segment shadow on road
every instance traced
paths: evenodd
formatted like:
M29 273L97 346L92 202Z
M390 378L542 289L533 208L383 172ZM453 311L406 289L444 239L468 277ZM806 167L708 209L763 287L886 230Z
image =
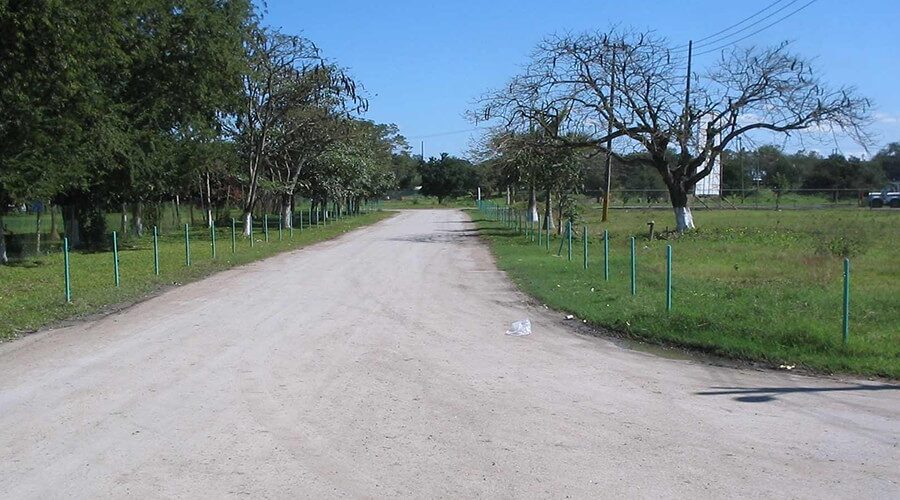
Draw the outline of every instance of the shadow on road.
M740 402L753 403L769 402L775 400L778 395L797 393L834 392L859 391L900 390L900 385L882 384L858 384L854 386L832 387L773 387L753 388L731 387L712 387L710 391L695 392L694 395L738 395L732 399Z

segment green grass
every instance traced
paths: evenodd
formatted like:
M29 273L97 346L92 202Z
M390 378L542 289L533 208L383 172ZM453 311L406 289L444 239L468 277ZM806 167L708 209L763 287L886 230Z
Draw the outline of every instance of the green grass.
M672 213L655 210L614 210L607 225L600 225L598 210L588 209L584 221L589 226L589 270L583 271L581 238L575 238L572 263L567 261L565 247L560 258L556 256L560 239L554 238L550 253L496 222L481 218L478 222L500 265L521 288L553 308L573 313L580 318L642 340L684 346L732 358L798 366L820 372L857 374L900 378L900 253L897 237L900 232L900 213L867 210L775 211L695 210L697 231L669 241L647 239L647 221L655 220L657 227L674 224ZM841 338L842 300L842 262L844 254L851 256L852 269L850 343L843 345ZM665 310L665 244L673 244L674 308L669 314ZM637 297L630 296L629 237L637 239ZM602 243L599 235L605 227L610 233L610 281L604 281L602 271Z
M0 339L7 339L63 319L95 312L106 306L133 301L174 283L185 283L199 279L212 273L335 237L351 230L389 217L390 213L374 212L333 222L328 225L294 230L293 240L286 230L280 242L277 227L270 229L268 244L261 230L255 229L253 248L249 240L238 235L235 255L231 253L230 229L218 229L217 234L217 259L212 259L209 230L197 227L191 234L191 267L185 266L185 247L182 233L170 233L160 238L160 276L154 276L151 237L133 238L122 242L119 253L121 284L118 288L114 286L113 254L109 252L75 253L70 254L73 303L65 303L63 255L56 253L0 267Z

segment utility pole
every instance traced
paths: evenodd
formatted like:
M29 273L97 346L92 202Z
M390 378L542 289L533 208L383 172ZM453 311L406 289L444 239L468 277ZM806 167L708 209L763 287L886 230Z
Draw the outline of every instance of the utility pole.
M606 172L606 187L603 204L601 221L608 222L608 215L611 193L611 157L613 122L614 105L615 79L616 64L615 63L615 43L612 48L610 87L608 114L607 141L607 151L605 168Z
M745 177L744 160L744 154L742 144L742 136L737 137L738 142L740 159L741 191L741 196L743 200L745 187L744 181Z
M684 110L683 115L683 128L683 150L682 155L687 155L686 147L690 138L691 133L690 126L690 98L691 76L692 54L692 40L690 40L688 45L687 62L686 84Z
M424 163L424 141L423 139L420 143L420 157L422 162Z

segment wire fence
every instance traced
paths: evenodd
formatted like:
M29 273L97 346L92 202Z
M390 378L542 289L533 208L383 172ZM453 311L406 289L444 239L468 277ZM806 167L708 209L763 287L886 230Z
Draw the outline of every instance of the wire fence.
M145 206L138 219L134 212L122 211L93 214L89 223L93 228L100 227L100 234L92 234L89 241L84 233L96 230L82 226L83 221L74 222L61 207L39 203L19 205L3 216L1 229L5 234L7 253L11 260L21 260L65 251L64 240L68 237L69 250L114 250L113 237L120 246L136 239L159 237L180 236L187 225L191 234L197 233L200 238L207 237L208 229L215 228L214 233L227 230L233 219L237 235L244 235L244 223L239 207L217 207L209 212L198 204L172 202ZM337 218L378 209L380 202L373 201L361 203L357 206L334 203L326 210L307 201L295 204L290 225L279 214L257 213L251 217L251 233L267 236L280 227L283 232L325 225ZM84 240L86 244L79 244L72 239Z
M691 201L692 207L698 209L754 209L767 210L848 208L871 207L869 193L881 192L881 188L865 189L795 189L775 190L763 187L743 189L725 189L720 196L694 196ZM669 193L664 189L620 189L611 191L610 206L614 208L651 208L656 209L671 208ZM602 203L603 192L598 190L587 190L583 194L586 201ZM885 208L892 208L889 204Z
M487 200L478 200L475 205L482 215L488 219L503 224L507 230L524 237L527 241L551 255L554 247L557 258L564 255L569 262L573 261L573 250L576 245L575 240L580 238L582 245L582 270L587 271L589 267L589 234L587 225L576 228L571 220L563 220L560 232L555 235L548 222L539 216L536 222L528 216L528 212L512 206L503 205ZM843 284L842 309L840 330L842 343L848 344L850 331L850 288L851 266L850 259L845 257L843 261ZM659 307L670 313L675 306L673 269L675 265L672 245L668 243L665 247L664 262L664 281L665 285L664 302ZM631 236L629 240L629 286L631 295L636 298L639 289L635 237ZM605 228L600 236L602 243L602 272L604 281L610 281L610 233Z

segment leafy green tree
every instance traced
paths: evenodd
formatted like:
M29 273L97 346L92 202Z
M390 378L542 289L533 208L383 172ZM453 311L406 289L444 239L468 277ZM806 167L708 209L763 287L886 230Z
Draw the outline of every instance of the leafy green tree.
M880 166L886 178L893 182L900 181L900 142L894 142L889 144L875 155L873 161Z
M815 166L814 171L808 172L803 181L802 187L806 189L815 190L832 195L835 200L839 197L840 190L863 190L882 185L884 181L884 174L877 164L870 162L863 162L856 158L846 158L842 155L835 154L819 161Z
M449 197L458 197L471 193L477 186L477 175L473 166L468 160L455 157L443 152L439 158L431 158L420 166L420 173L422 181L421 195L437 197L439 204Z

